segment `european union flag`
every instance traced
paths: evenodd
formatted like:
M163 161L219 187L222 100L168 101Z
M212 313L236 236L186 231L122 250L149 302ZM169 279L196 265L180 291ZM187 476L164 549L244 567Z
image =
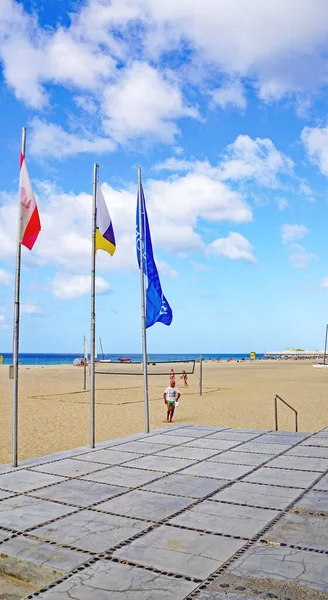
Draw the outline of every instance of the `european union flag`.
M146 328L150 327L157 322L161 322L166 325L171 325L173 315L171 308L163 294L157 269L154 258L151 239L148 219L142 185L140 183L141 199L138 193L136 224L136 247L138 263L140 269L140 240L141 242L139 214L141 209L142 221L143 255L143 270L148 282L146 297Z

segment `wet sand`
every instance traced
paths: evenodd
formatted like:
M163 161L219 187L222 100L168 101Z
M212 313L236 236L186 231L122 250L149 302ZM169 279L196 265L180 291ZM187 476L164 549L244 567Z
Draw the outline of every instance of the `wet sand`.
M299 411L299 431L315 431L328 425L328 369L314 369L311 361L290 362L268 361L244 362L235 363L203 363L203 397L199 396L198 364L196 374L189 376L189 388L184 388L181 380L177 377L177 383L182 393L181 402L175 413L175 423L268 429L274 429L273 397L276 392ZM89 391L83 392L83 369L69 365L59 366L20 366L19 432L19 459L47 454L66 449L87 445L89 441ZM96 382L96 442L144 431L143 376L98 375ZM11 462L11 419L12 383L8 378L8 365L0 365L0 463ZM151 429L162 427L166 415L162 394L169 381L169 376L149 376L149 400ZM290 430L294 429L294 415L283 405L280 409L280 429Z

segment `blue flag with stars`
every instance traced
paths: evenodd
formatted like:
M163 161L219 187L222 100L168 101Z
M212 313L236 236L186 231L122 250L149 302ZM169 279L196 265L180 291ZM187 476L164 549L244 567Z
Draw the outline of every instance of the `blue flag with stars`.
M136 248L139 267L143 269L145 275L147 279L146 306L146 328L151 327L154 323L159 322L169 326L171 324L173 316L171 307L163 294L157 268L155 262L152 246L148 219L142 185L140 185L141 193L141 199L138 193L136 224ZM140 263L140 245L141 241L140 230L140 209L142 217L143 257L143 263L142 267Z

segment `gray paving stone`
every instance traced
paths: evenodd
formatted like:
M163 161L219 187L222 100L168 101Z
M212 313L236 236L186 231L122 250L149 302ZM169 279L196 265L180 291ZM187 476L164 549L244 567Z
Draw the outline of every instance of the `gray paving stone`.
M33 467L33 471L65 476L70 477L74 477L85 474L93 472L100 469L101 465L98 463L94 463L90 461L85 461L67 458L55 462Z
M127 546L115 552L114 556L144 565L149 566L192 577L205 578L243 546L244 542L228 538L174 528L163 525Z
M61 477L53 476L22 469L15 472L0 475L0 487L6 490L16 492L26 492L33 489L59 482L64 480Z
M256 544L248 550L228 568L228 572L244 577L269 578L285 581L293 582L299 585L324 591L328 591L328 579L327 556L310 552L284 547L264 546L266 545Z
M182 446L177 446L160 452L155 456L160 456L165 458L169 457L178 458L183 458L191 460L202 460L210 457L216 454L218 450L212 449L202 448L198 448Z
M128 491L128 488L106 484L80 480L69 480L62 483L31 493L34 497L45 498L79 506L85 506L109 499L125 491Z
M192 498L201 498L221 488L229 482L226 480L221 480L202 477L194 477L189 475L173 474L143 487L143 489L153 491L184 496Z
M69 514L76 509L57 504L50 501L45 501L33 498L21 496L17 496L4 500L0 504L0 527L7 527L17 531L23 531L28 528L33 527L54 518Z
M270 443L277 445L293 445L299 442L303 437L301 438L295 437L292 435L276 435L272 433L273 434L264 434L263 436L259 437L256 439L256 443L261 444L272 444ZM255 439L254 442L255 444Z
M263 433L268 433L268 431L267 430L257 429L236 428L234 428L231 430L237 433L241 433L250 434L259 435Z
M188 430L192 430L209 432L213 431L213 433L218 431L221 430L225 430L228 428L224 427L219 427L203 425L194 425L188 427Z
M214 500L257 506L264 508L273 508L279 510L283 510L300 494L300 490L296 489L281 488L267 485L248 483L243 481L234 483L229 487L215 494L212 498Z
M204 430L202 430L187 428L183 429L179 429L178 431L167 431L167 435L172 436L172 435L177 436L189 437L196 438L200 438L209 434L211 432Z
M39 583L44 584L44 577L47 573L47 570L42 579L42 569L40 573L40 567L46 567L59 571L63 574L68 572L87 561L92 556L87 554L73 550L65 549L55 545L48 544L42 541L28 538L24 536L18 536L13 538L1 545L0 562L0 571L14 576L18 576L32 583ZM49 575L49 583L59 577L53 576L50 570Z
M76 574L68 580L61 583L54 588L40 594L38 600L87 600L183 600L195 587L195 583L162 575L127 565L101 560L84 570Z
M113 466L96 473L81 477L84 480L91 480L97 482L106 483L114 485L119 485L125 487L136 487L150 482L163 476L165 474L155 471L145 470L120 466Z
M19 462L18 468L27 468L31 466L35 466L59 460L65 458L70 458L82 454L91 449L87 446L82 447L71 449L61 451L47 455L36 457L30 458ZM17 468L13 469L17 471Z
M252 442L246 442L237 449L242 452L247 452L261 454L279 454L289 449L291 446L289 445L265 443L259 443L251 441Z
M187 467L196 463L194 460L181 459L177 458L165 458L153 455L148 455L131 461L128 466L141 469L145 469L153 471L159 471L165 473L173 473L173 472Z
M301 457L285 456L281 456L274 459L266 466L284 468L289 469L313 471L324 472L328 467L328 459L321 458ZM328 451L327 454L328 457Z
M0 543L1 543L6 539L11 537L12 535L13 534L7 531L3 530L0 529ZM1 553L1 549L0 551Z
M259 596L256 597L239 593L230 593L211 591L206 591L201 593L197 596L197 600L259 600Z
M288 513L263 536L265 540L276 542L282 542L288 545L295 545L304 548L312 548L320 550L328 550L328 521L326 517L292 513ZM328 558L327 563L328 566Z
M213 502L209 500L199 504L181 515L170 520L170 523L192 528L206 530L215 533L228 534L234 536L240 536L246 538L251 538L257 533L277 515L278 511L222 503L220 502Z
M244 481L292 487L303 489L315 481L319 474L317 473L301 471L293 471L285 469L281 469L265 467L261 467L256 471L245 477Z
M120 446L120 450L126 452L141 454L151 454L163 450L170 448L170 444L157 444L159 443L154 444L149 441L142 441L144 442L138 441L127 442Z
M222 440L227 440L241 442L245 442L250 440L256 437L258 434L242 432L237 432L234 430L226 430L219 432L209 436L209 439Z
M152 443L157 444L157 443L162 444L175 445L179 445L193 440L193 438L192 437L184 436L179 436L177 431L176 435L166 433L155 435L150 436L150 437L146 439L148 440Z
M79 460L103 463L106 464L118 464L141 457L138 453L125 452L121 450L109 449L101 449L82 455Z
M328 491L328 474L325 474L314 487L315 490L319 490Z
M297 502L296 507L313 511L328 511L328 492L322 491L311 490L307 492L299 502Z
M226 480L234 479L243 475L247 473L252 470L252 466L239 465L220 463L211 461L211 459L207 460L187 468L181 474L190 475L194 475L202 477L211 477L219 479L228 479Z
M212 461L219 462L229 463L243 465L257 466L265 462L275 455L253 454L249 452L243 452L236 449L222 453L211 458Z
M239 445L241 442L235 441L210 439L206 436L205 438L197 439L184 445L184 447L202 448L206 448L210 449L217 450L217 452L227 450L234 447Z
M292 448L285 453L285 456L301 456L308 457L327 458L328 454L328 449L319 447L305 446L303 443Z
M308 439L304 441L303 441L302 445L308 446L312 446L323 447L328 449L328 439L326 438L318 438L312 437Z
M188 506L193 502L191 498L178 497L171 495L165 495L161 493L146 491L134 490L118 498L115 498L100 504L97 506L98 510L106 511L132 517L157 521L167 517Z
M0 491L0 501L4 499L8 498L14 495L16 493L14 492L9 492L1 490Z
M137 520L89 510L85 510L69 516L34 531L33 534L45 540L51 540L61 544L66 544L82 550L98 553L106 550L125 540L148 527L149 523Z

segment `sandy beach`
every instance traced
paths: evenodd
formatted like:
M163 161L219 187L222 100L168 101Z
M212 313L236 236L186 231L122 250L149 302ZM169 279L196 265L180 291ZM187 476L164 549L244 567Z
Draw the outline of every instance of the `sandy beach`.
M328 369L314 369L311 361L293 362L265 361L218 363L204 362L203 371L204 376L203 397L199 396L198 364L195 375L189 376L189 387L184 389L181 380L176 380L182 394L180 405L176 411L175 418L176 423L267 429L274 429L273 397L277 392L299 411L299 431L316 431L328 424L328 412L327 391ZM89 391L83 392L83 369L69 365L59 366L20 366L19 434L19 460L89 444ZM96 442L144 431L143 380L141 376L98 375L96 382ZM0 399L1 403L0 424L0 463L11 462L11 417L12 383L8 378L8 366L2 365L0 369ZM150 376L149 381L150 428L162 427L165 416L165 408L162 397L163 390L168 384L168 376ZM290 430L294 429L294 416L287 408L280 407L280 428Z

